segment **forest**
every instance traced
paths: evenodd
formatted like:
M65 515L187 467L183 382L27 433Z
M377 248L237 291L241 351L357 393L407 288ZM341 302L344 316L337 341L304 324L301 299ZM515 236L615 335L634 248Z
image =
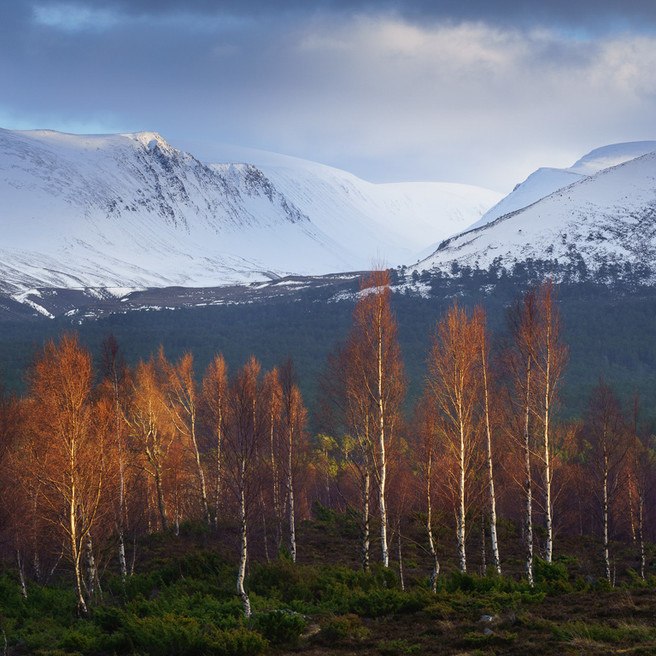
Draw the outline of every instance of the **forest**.
M637 394L621 399L610 382L600 378L578 414L567 413L561 398L568 357L557 287L548 279L515 296L499 334L492 340L484 309L451 301L430 334L424 375L410 404L396 317L392 309L389 270L364 276L345 338L331 351L323 365L310 418L292 358L264 371L255 354L230 372L223 354L216 353L198 376L191 350L170 360L162 347L130 367L114 334L105 337L97 364L74 331L45 342L31 360L23 393L3 393L0 405L1 572L0 622L6 653L256 653L287 648L313 653L359 645L376 653L473 653L521 653L548 637L556 654L567 643L602 654L599 644L656 645L656 625L645 625L638 597L615 602L621 616L607 633L584 630L589 617L570 635L556 620L528 620L524 609L564 595L640 595L654 586L655 466L653 435ZM439 646L387 633L380 617L392 624L405 614L444 637ZM517 637L522 626L532 637Z

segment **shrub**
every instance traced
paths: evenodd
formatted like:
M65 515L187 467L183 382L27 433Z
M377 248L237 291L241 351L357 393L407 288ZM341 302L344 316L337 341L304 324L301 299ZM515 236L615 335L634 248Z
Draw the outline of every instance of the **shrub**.
M219 629L212 625L203 625L194 618L171 614L165 614L161 616L140 618L134 616L126 617L125 632L127 638L137 651L158 656L182 656L198 654L217 656L254 656L261 653L266 649L267 643L263 637L242 627L226 630Z
M418 596L396 589L376 588L365 593L361 593L354 597L352 603L353 610L360 615L367 617L379 617L389 615L415 612L422 609L424 605Z
M538 585L542 583L553 592L567 592L572 590L568 583L567 568L563 562L553 563L549 563L545 560L536 556L533 562L533 570L535 577L535 583Z
M267 613L259 614L254 617L253 627L263 635L271 644L278 645L288 645L295 644L305 628L306 622L304 618L299 614L284 610L274 610Z
M369 630L362 625L362 621L359 616L352 614L348 614L334 617L325 623L322 627L319 635L321 639L330 644L347 640L358 641L365 639L369 634Z

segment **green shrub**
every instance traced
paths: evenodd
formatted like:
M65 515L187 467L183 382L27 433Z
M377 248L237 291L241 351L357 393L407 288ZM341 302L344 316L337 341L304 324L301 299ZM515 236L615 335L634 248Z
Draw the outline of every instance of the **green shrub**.
M205 522L190 520L186 520L179 525L179 535L185 537L200 537L209 533L209 528Z
M266 649L267 643L263 637L242 627L226 630L222 630L212 625L203 625L194 618L171 614L166 614L161 616L140 618L134 616L126 617L124 632L126 637L138 652L160 656L182 656L198 654L217 656L249 656L262 653Z
M352 609L358 614L367 617L378 617L396 614L411 613L422 609L424 605L422 601L415 595L396 589L376 588L365 593L361 593L353 597L352 604Z
M362 625L362 621L359 616L352 614L348 614L334 617L327 621L322 627L319 635L322 640L330 644L347 640L352 641L359 641L365 639L369 634L369 630Z
M648 584L646 580L642 579L638 573L632 568L629 568L626 570L629 577L631 579L630 583L631 587L638 588L646 588Z
M568 572L566 566L563 562L554 562L550 563L538 557L534 557L534 576L536 584L546 583L548 586L555 583L567 586L568 578Z
M263 635L271 644L278 645L288 645L295 644L305 628L306 622L304 618L299 614L284 610L274 610L269 612L256 615L253 621L253 627Z
M611 591L613 588L610 581L604 577L600 577L596 582L594 586L596 590L601 591Z

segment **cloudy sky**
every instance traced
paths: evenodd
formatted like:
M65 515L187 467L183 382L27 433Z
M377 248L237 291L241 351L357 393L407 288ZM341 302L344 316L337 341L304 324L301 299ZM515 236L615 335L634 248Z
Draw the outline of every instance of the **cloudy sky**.
M372 181L438 180L476 184L507 192L538 166L568 166L592 148L616 142L656 139L656 3L652 0L451 0L384 1L348 0L0 0L0 127L15 129L48 128L79 133L157 131L174 145L204 142L231 144L289 154L337 166Z

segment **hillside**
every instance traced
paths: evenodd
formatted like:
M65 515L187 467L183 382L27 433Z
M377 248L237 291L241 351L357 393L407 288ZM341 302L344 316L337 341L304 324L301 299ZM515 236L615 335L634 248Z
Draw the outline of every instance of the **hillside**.
M516 264L534 260L552 264L552 268L574 267L580 270L580 275L585 278L587 273L605 275L609 267L621 274L627 270L644 271L643 277L648 276L656 251L656 152L651 152L581 178L526 206L501 216L486 224L444 241L435 252L416 266L417 270L436 268L445 271L464 266L485 269L493 266L510 271Z
M73 289L96 288L119 298L132 289L178 285L211 286L277 278L286 274L318 274L367 268L375 258L394 265L416 260L421 250L475 222L500 197L497 193L473 187L433 183L420 185L374 185L328 167L293 159L269 169L266 173L250 163L202 163L192 155L173 148L157 134L75 136L48 131L16 132L1 130L0 135L0 226L5 236L0 249L0 291L22 303L26 292L45 287Z

